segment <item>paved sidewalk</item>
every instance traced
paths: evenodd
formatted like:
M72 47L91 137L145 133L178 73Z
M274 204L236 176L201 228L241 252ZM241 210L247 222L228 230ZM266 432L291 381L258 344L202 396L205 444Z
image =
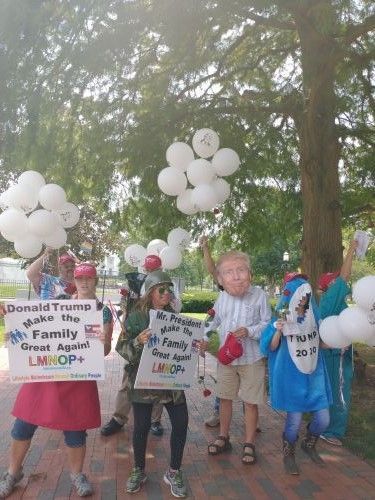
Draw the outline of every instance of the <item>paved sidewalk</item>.
M201 387L197 385L187 392L190 420L183 465L183 470L189 486L189 498L202 499L208 498L247 499L319 499L323 500L356 499L375 499L375 469L342 448L335 448L320 442L319 447L327 464L325 468L316 467L299 449L297 456L302 471L299 477L286 476L283 471L280 440L283 418L265 405L260 408L260 426L262 430L257 439L258 463L253 466L244 466L241 462L243 427L242 405L235 403L231 437L233 449L230 453L211 458L207 454L207 445L217 435L217 429L206 428L203 422L211 413L213 397L204 398ZM166 430L164 437L149 436L147 456L147 468L148 480L139 494L132 495L126 494L124 488L126 479L132 466L131 437L131 424L123 431L108 438L101 437L99 430L89 431L85 469L95 487L94 499L108 500L129 498L146 499L172 499L169 489L162 481L162 476L168 465L170 423L163 413L163 424ZM25 477L9 499L35 499L42 500L80 498L72 493L62 436L62 432L39 429L34 438L25 465ZM6 470L8 461L9 435L13 419L9 416L19 386L8 383L7 349L0 348L0 473ZM118 387L122 378L123 362L116 352L112 352L106 359L106 381L99 384L103 423L111 416ZM206 373L207 386L214 387L215 360L210 355L207 360Z

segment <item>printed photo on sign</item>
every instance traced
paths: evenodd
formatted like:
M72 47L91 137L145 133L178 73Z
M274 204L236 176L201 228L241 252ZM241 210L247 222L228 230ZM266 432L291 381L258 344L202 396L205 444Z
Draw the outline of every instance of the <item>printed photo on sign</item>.
M103 345L99 338L102 327L102 312L97 310L96 300L51 300L49 301L17 301L6 304L5 329L9 334L9 339L7 343L9 358L10 381L15 383L42 382L70 380L104 380L104 352Z
M159 389L187 389L193 383L199 349L199 344L203 336L204 322L197 319L174 313L151 310L150 315L150 328L152 332L148 342L143 349L135 383L135 388Z

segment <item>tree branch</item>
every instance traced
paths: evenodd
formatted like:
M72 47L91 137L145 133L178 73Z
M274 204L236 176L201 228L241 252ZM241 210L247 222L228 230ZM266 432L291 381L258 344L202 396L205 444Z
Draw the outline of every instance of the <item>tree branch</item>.
M349 45L356 40L356 39L369 32L375 30L375 14L364 19L364 21L360 24L355 24L357 25L352 24L348 25L346 30L342 38L342 42L346 45Z
M250 11L247 15L248 18L255 22L256 26L265 26L277 28L283 30L295 30L296 26L293 22L289 21L283 21L276 17L269 17L267 18L251 12Z

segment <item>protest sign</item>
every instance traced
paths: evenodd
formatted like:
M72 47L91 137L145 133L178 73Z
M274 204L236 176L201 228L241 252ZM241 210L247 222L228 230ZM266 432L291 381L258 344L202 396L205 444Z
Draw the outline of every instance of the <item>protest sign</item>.
M102 312L97 310L96 300L50 300L48 301L14 301L6 305L5 330L10 334L7 343L9 350L10 381L16 383L86 380L104 380L104 349L99 337L103 327Z
M182 390L189 388L193 382L199 347L199 343L203 335L204 325L203 321L178 314L164 311L152 311L150 313L150 327L152 332L148 343L144 346L135 383L135 388Z

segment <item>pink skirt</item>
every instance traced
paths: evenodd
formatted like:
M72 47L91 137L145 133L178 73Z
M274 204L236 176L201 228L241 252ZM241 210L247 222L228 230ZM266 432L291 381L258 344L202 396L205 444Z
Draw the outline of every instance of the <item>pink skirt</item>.
M39 382L23 384L18 393L12 413L16 417L30 423L47 428L61 430L83 430L99 427L101 423L99 399L97 385L96 381L67 381L65 382Z

